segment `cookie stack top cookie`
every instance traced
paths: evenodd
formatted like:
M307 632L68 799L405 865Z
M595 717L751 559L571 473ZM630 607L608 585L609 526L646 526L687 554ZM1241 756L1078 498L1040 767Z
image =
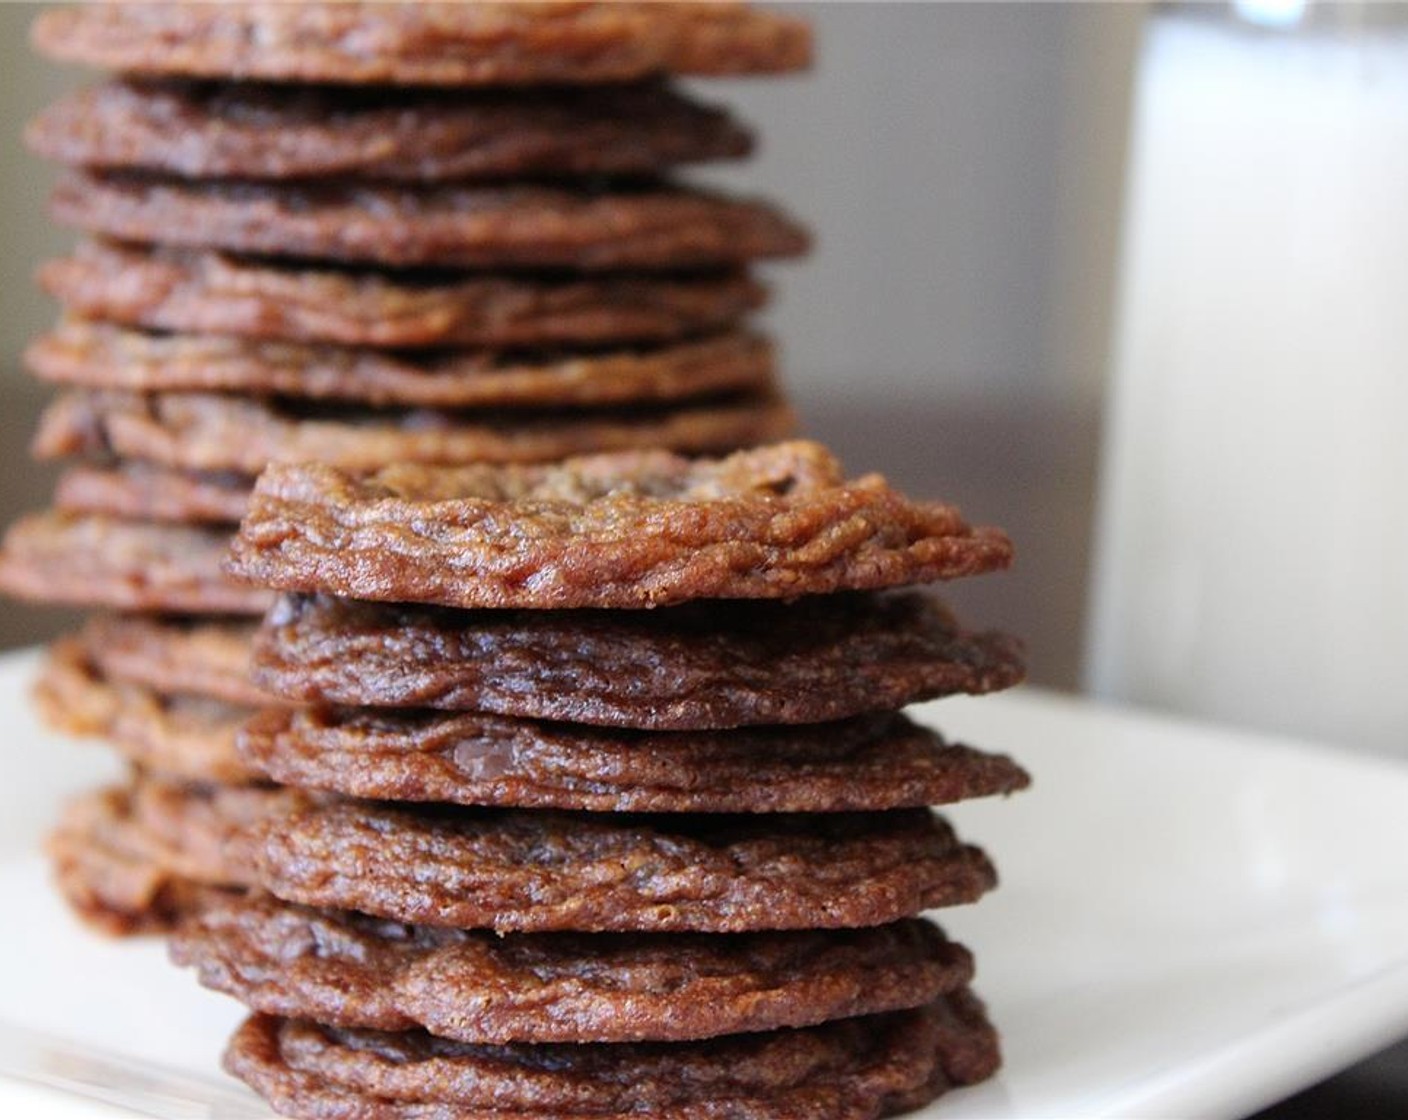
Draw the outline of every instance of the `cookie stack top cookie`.
M722 460L689 460L663 452L585 458L533 467L475 466L451 470L399 465L361 476L319 464L275 465L260 478L247 519L232 544L233 570L247 580L285 591L321 591L356 599L402 601L468 608L644 608L704 599L792 599L805 595L923 583L994 571L1010 564L1012 546L999 530L968 527L955 508L939 502L909 502L877 475L847 481L837 461L817 443L794 442L743 452Z

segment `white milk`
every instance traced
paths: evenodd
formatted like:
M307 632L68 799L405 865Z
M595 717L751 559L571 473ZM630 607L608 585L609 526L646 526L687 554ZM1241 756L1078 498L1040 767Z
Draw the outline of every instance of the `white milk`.
M1408 29L1396 25L1315 27L1286 32L1260 30L1204 14L1172 12L1150 20L1137 94L1110 407L1108 412L1087 681L1096 694L1408 755Z

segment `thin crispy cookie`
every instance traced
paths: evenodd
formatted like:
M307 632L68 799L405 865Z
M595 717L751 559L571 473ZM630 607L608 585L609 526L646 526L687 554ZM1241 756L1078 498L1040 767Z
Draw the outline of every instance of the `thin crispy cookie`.
M279 897L306 905L351 910L418 924L511 931L743 932L774 929L835 928L885 924L939 906L972 902L996 884L996 872L981 850L962 844L946 824L925 809L856 814L637 817L625 814L573 814L539 810L393 808L369 803L333 803L260 820L232 840L231 859L254 868L260 885Z
M421 1027L442 1038L478 1043L678 1041L749 1031L803 1026L844 1017L918 1006L971 981L972 956L926 921L914 920L858 931L794 931L751 934L498 934L412 926L352 913L310 909L254 894L209 907L182 928L170 944L175 963L197 967L202 984L234 996L257 1011L343 1027L401 1031Z
M431 707L662 731L830 721L956 693L980 694L1016 685L1024 675L1020 645L1002 633L965 631L942 603L922 591L808 596L791 603L711 600L651 611L469 611L345 600L322 596L284 596L269 613L255 643L254 673L268 691L304 702L390 707Z
M649 607L712 598L781 598L949 579L1006 567L1012 546L997 529L970 528L951 505L908 501L876 474L846 482L839 463L818 443L794 442L744 451L720 460L687 460L662 451L604 455L533 467L476 466L443 471L402 465L359 476L318 464L273 466L262 476L232 550L231 572L254 583L291 591L324 592L352 598L491 608Z
M239 742L247 763L280 783L373 799L621 812L826 812L888 809L948 803L1017 790L1029 783L1026 774L1011 760L952 744L894 712L827 724L704 732L629 732L471 714L302 709L262 712L244 729Z
M131 73L356 84L487 86L624 82L659 73L701 76L786 73L806 68L811 60L811 31L806 21L730 3L535 2L476 4L345 3L307 0L297 3L87 5L42 13L31 28L37 50L59 60Z
M225 576L221 566L230 535L214 529L131 521L100 515L49 511L24 517L9 527L0 550L0 590L23 599L125 610L262 614L272 600L269 594Z
M480 1046L441 1040L418 1031L399 1034L350 1031L256 1015L239 1028L225 1055L225 1068L260 1092L281 1114L305 1118L356 1117L360 1120L428 1120L432 1117L514 1118L699 1120L703 1116L736 1120L870 1120L920 1107L953 1087L985 1080L1000 1066L999 1042L980 1001L966 988L919 1009L844 1020L813 1027L684 1043Z
M59 397L44 411L32 448L39 458L111 454L182 470L257 474L272 461L317 461L365 471L398 461L442 464L548 461L584 452L665 446L686 454L720 451L780 438L792 432L796 420L790 408L774 393L736 395L647 409L510 413L482 411L387 410L250 399L218 394L175 393L139 394L114 391L75 390Z
M673 270L734 266L756 259L799 256L810 246L807 232L784 213L764 202L697 190L656 186L609 191L528 185L411 188L326 181L295 185L175 181L128 174L68 173L51 195L50 211L59 223L117 239L291 257L374 263L399 267L426 266L494 269Z
M752 136L721 109L701 105L657 82L589 90L443 91L313 87L294 90L261 84L113 81L73 92L47 107L25 130L27 145L45 158L72 165L108 169L137 169L182 177L272 180L336 177L397 182L428 182L569 176L654 174L681 163L742 157L752 149Z
M317 344L252 341L233 337L195 334L156 335L71 318L29 344L24 362L39 378L62 384L133 391L214 391L317 400L341 400L380 406L446 408L586 408L666 402L730 392L766 390L773 382L774 364L771 342L754 333L738 331L655 347L574 354L502 354L490 351L436 350L419 355Z
M451 272L391 273L324 268L237 257L218 252L84 242L71 256L50 262L40 270L40 282L57 300L85 316L158 330L387 347L465 346L487 348L602 345L679 339L728 327L766 302L766 288L740 271L692 275L564 276L469 275Z

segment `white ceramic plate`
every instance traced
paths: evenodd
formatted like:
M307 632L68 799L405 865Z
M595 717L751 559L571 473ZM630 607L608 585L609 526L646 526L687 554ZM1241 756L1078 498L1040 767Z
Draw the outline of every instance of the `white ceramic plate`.
M943 925L978 952L980 989L1005 1037L1006 1069L994 1082L949 1096L921 1118L1238 1117L1350 1063L1408 1029L1408 767L1291 743L1144 716L1028 691L980 700L950 700L920 710L946 731L1020 757L1037 778L1033 790L1010 800L963 806L951 813L965 833L995 854L1005 884L978 906L945 913ZM51 893L34 844L62 795L112 769L103 752L46 736L26 713L22 687L33 661L24 656L0 659L0 724L8 731L0 803L0 1064L0 1114L105 1117L114 1101L163 1117L267 1117L267 1110L218 1071L217 1056L241 1011L168 965L157 943L108 943L79 929Z

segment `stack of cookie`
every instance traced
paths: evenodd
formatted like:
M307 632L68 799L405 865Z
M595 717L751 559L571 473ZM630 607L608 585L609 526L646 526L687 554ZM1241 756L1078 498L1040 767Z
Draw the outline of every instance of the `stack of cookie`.
M234 730L246 707L264 699L243 676L251 628L269 596L226 578L219 565L256 475L269 461L314 459L361 469L392 463L532 462L601 449L660 447L695 453L752 445L790 430L769 341L741 324L765 299L750 263L803 252L806 234L773 206L675 185L664 176L678 164L746 156L751 135L723 111L690 100L669 76L789 72L808 63L808 28L791 18L720 4L327 4L110 4L44 13L34 27L37 47L56 58L112 68L122 76L59 101L30 127L30 145L71 168L53 195L53 215L92 238L41 272L66 317L27 352L30 369L65 390L44 415L34 448L41 457L78 459L57 485L55 508L14 525L0 553L0 588L24 597L118 611L56 646L39 696L60 728L106 737L149 778L76 805L55 844L65 889L82 912L114 929L161 927L190 903L192 882L210 879L206 853L227 817L243 817L259 776L234 753Z
M1013 761L946 742L897 711L911 700L1005 688L1022 676L1010 639L963 630L935 598L900 587L1005 567L1011 547L997 530L969 528L949 506L907 501L875 476L849 481L819 445L792 442L701 461L659 452L593 456L541 467L387 468L367 475L319 465L273 466L262 476L232 552L234 572L283 594L256 639L255 680L286 704L259 714L241 738L246 761L289 787L223 847L230 875L259 889L209 903L175 935L174 957L255 1009L227 1052L227 1065L289 1116L692 1116L876 1118L989 1075L998 1064L996 1038L970 988L973 959L919 912L976 900L996 883L993 866L926 806L1020 789L1028 778Z

